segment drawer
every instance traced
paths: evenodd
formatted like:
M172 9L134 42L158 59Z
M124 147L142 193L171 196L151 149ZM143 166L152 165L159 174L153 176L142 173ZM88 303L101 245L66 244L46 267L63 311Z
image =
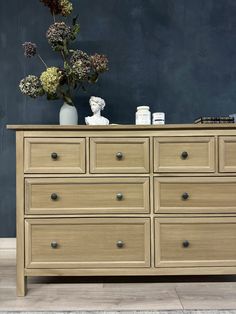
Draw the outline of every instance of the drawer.
M93 173L149 173L149 138L90 138L90 172Z
M215 144L214 137L155 137L154 140L154 172L215 172Z
M190 177L184 178L154 178L154 189L155 211L157 213L236 213L236 178L227 178L217 177L213 178L207 177L202 178Z
M24 169L25 173L85 173L85 138L25 138L25 152Z
M88 214L133 213L149 213L149 178L142 178L62 178L26 179L25 184L25 197L26 201L25 208L26 214L70 214L83 213Z
M118 267L150 267L150 222L148 218L137 218L133 219L127 218L84 218L62 219L27 219L25 224L26 250L26 268L98 268L109 267L113 268Z
M193 267L198 266L236 266L236 218L232 217L226 218L222 217L218 218L159 218L155 220L155 263L156 267L176 267L189 266Z
M222 172L236 172L236 136L231 136L227 137L219 137L219 171Z

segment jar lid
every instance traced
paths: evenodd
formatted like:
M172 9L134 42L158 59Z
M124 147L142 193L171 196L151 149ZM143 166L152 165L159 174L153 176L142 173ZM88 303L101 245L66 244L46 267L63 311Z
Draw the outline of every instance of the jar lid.
M153 114L153 118L158 119L165 119L165 113L163 112L156 112L154 113Z
M138 105L137 110L148 110L151 108L148 106L139 106Z

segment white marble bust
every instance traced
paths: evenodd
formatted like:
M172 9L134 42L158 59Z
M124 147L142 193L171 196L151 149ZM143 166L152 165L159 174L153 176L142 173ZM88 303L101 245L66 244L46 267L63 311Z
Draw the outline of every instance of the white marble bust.
M85 118L85 123L88 125L107 125L109 124L109 120L102 116L101 115L101 111L104 109L105 105L105 100L99 97L92 96L89 101L90 106L93 113L93 116L89 116Z

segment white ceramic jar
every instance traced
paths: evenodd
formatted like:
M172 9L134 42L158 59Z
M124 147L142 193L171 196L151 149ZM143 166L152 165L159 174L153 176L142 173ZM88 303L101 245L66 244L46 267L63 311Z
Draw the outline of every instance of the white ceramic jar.
M139 106L138 108L137 106L136 119L136 125L150 125L151 123L151 112L148 110L150 109L149 106Z
M165 124L165 113L163 112L155 112L157 113L153 113L153 125L156 125Z

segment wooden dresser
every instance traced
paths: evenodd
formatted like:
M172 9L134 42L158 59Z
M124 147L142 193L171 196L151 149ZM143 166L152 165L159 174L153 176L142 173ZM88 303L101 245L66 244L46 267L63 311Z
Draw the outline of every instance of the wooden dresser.
M171 275L236 274L236 125L176 125L154 126L114 126L98 127L80 126L12 125L7 128L16 130L17 184L17 295L25 296L27 276L72 276Z

